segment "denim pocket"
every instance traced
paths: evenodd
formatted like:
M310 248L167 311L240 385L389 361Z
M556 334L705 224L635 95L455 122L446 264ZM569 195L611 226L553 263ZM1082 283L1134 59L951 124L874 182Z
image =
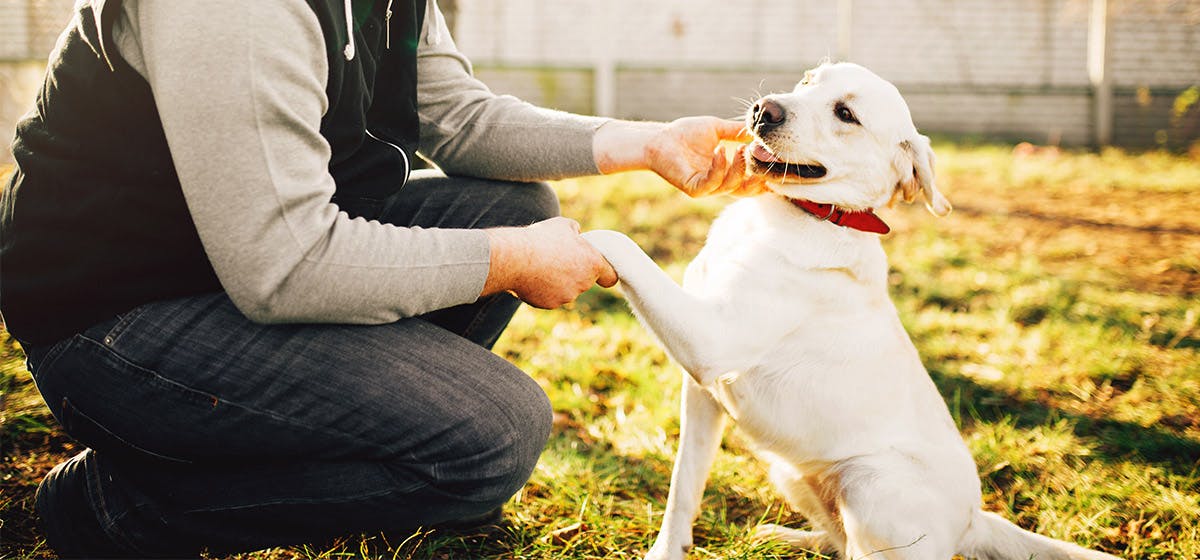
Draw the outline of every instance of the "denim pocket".
M100 342L85 336L77 336L49 367L40 368L39 389L68 434L90 448L116 453L134 454L179 462L190 462L202 455L184 435L201 428L217 411L220 402L216 397L165 378L154 371L130 362Z
M83 336L97 340L107 346L112 347L124 332L141 316L146 312L147 306L143 305L119 315L114 319L109 322L98 325L86 331Z
M67 433L77 441L90 448L121 454L136 454L147 455L164 460L183 463L188 463L189 461L156 453L133 444L110 431L93 419L73 406L68 397L64 397L60 404L60 422Z

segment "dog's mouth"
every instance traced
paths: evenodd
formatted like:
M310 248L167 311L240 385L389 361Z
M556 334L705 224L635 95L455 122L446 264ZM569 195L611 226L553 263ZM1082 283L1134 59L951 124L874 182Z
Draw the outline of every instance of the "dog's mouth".
M808 163L788 162L778 158L772 153L760 142L755 142L748 148L747 157L751 172L785 180L790 177L804 179L818 179L824 177L827 173L827 169L818 163Z

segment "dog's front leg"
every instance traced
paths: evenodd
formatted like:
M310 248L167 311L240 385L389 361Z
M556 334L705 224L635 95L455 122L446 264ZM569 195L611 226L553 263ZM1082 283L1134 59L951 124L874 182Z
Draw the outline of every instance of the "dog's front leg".
M636 314L662 343L670 354L697 382L706 387L712 386L719 376L741 368L740 360L747 354L727 347L732 342L728 330L729 321L716 305L686 292L647 256L636 243L622 233L605 230L585 232L582 236L599 250L616 270L626 297Z
M688 376L684 376L684 393L681 406L681 427L680 442L675 462L664 516L660 532L652 548L646 556L646 560L682 560L692 545L692 526L699 512L707 477L720 444L725 416L722 409L712 396Z

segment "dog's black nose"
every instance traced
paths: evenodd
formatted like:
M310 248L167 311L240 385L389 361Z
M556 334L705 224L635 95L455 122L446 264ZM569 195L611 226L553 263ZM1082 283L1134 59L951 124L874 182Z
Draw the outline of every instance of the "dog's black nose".
M754 131L761 134L767 132L783 123L786 118L786 113L782 106L775 102L767 99L763 99L756 103L752 109L753 113Z

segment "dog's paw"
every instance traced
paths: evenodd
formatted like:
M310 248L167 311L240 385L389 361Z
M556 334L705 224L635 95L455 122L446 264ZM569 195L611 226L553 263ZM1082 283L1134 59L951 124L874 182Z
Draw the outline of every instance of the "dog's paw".
M685 560L688 551L693 547L690 543L670 543L663 539L658 539L644 558L644 560Z
M837 552L836 547L826 538L826 534L822 531L810 531L794 529L774 524L765 524L756 527L753 536L756 541L767 541L782 542L796 548L819 552L823 554L832 554Z
M625 234L610 230L593 230L581 234L583 238L596 248L615 268L629 260L629 255L642 252L640 247Z

